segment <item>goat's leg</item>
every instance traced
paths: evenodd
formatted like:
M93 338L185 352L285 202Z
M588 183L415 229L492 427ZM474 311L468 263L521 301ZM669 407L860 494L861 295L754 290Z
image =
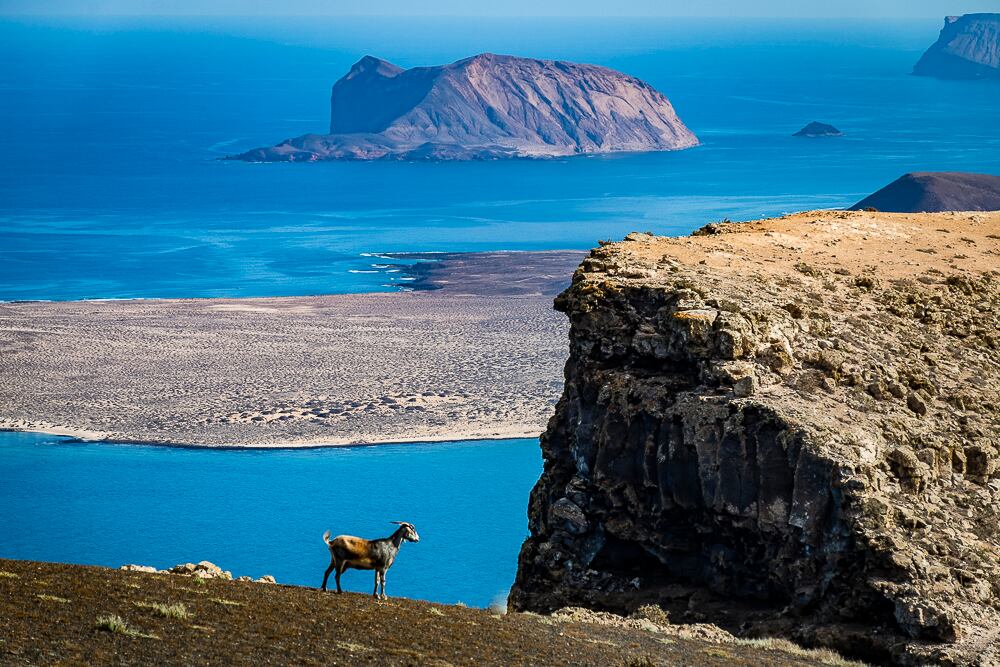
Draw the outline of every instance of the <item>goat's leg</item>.
M381 576L381 572L379 570L375 570L375 585L373 593L374 598L378 599L378 593Z
M381 596L383 600L387 599L387 596L385 592L386 578L386 571L383 571L381 577Z
M347 569L347 563L339 563L336 569L335 578L337 592L338 594L343 592L341 586L341 581L340 583L342 573Z
M326 569L321 587L321 590L325 591L327 587L328 578L331 573L337 566L336 560L335 558L331 560L330 566ZM339 588L339 573L338 575L338 590Z

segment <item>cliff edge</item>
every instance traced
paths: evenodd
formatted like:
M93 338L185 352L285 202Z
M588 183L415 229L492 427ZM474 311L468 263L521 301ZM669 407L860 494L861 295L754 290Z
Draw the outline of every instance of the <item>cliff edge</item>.
M636 234L593 250L555 305L572 323L565 389L542 441L544 472L530 498L529 537L523 545L511 603L517 609L545 611L571 604L625 613L640 604L659 603L677 620L710 621L747 636L778 634L880 663L994 665L1000 660L1000 337L997 325L1000 308L1000 213L911 215L826 211L746 223L709 225L689 238L672 239Z
M922 56L915 66L913 74L948 79L1000 79L1000 13L980 13L947 17L938 39Z
M650 85L634 77L600 66L490 54L482 54L447 65L405 69L368 55L360 60L332 88L330 134L310 134L230 158L249 161L312 161L354 159L459 160L519 157L549 157L591 153L676 150L693 146L699 142L677 116L669 100Z

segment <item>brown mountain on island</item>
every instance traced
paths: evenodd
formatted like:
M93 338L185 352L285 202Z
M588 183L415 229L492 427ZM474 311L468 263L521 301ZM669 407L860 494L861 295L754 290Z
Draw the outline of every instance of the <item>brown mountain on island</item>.
M879 211L896 212L985 211L1000 210L1000 177L991 175L960 172L913 172L903 176L852 206L849 210L860 210L873 208Z
M648 84L631 76L600 66L483 53L448 65L405 69L371 56L362 57L332 89L330 134L308 134L268 148L258 148L230 158L248 161L295 161L401 159L447 159L458 160L521 157L549 157L593 153L677 150L697 145L698 140L679 119L668 99Z
M991 79L1000 80L1000 13L980 13L947 17L938 39L923 55L914 67L913 74L948 79Z

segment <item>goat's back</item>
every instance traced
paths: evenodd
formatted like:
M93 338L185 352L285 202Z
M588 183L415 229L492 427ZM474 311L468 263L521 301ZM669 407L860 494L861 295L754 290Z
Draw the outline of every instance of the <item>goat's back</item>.
M355 569L373 569L376 565L376 556L373 552L371 541L359 537L347 535L340 535L327 542L331 552L336 559L346 563Z

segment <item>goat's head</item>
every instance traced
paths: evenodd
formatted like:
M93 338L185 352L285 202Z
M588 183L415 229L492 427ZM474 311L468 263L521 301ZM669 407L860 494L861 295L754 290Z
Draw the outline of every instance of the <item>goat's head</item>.
M393 521L393 523L401 526L402 534L403 539L414 543L419 542L419 536L413 525L407 522L403 522Z

